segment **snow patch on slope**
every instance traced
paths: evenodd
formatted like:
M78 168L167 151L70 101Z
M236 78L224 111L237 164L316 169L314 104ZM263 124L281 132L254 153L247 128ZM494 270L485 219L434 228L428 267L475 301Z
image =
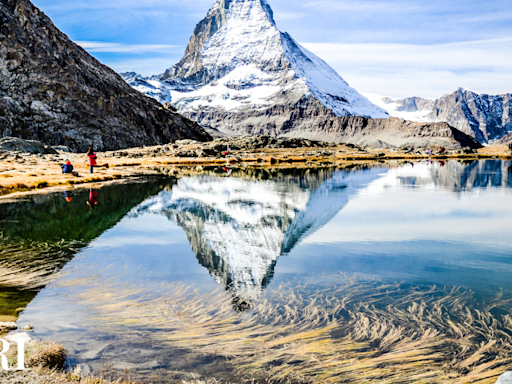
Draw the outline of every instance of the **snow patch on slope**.
M387 111L390 116L400 118L411 121L418 122L431 122L431 120L428 116L434 111L430 108L413 111L407 111L401 110L402 106L399 102L403 99L389 97L375 94L368 93L364 93L364 96L374 104Z

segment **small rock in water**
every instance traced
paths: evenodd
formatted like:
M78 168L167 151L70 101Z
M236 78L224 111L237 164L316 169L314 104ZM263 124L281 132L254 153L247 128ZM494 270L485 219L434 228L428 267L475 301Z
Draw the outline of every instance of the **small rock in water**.
M26 331L30 331L33 330L34 327L30 325L27 325L23 327L22 330Z
M498 384L512 384L512 372L506 372L497 379L499 380L495 383Z
M0 322L0 331L7 331L16 330L17 328L17 327L16 323L12 322Z

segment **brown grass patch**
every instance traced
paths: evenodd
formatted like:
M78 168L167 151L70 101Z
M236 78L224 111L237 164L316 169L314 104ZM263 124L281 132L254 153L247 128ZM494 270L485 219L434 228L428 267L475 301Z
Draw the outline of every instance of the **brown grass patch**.
M7 372L0 370L0 382L3 384L78 384L139 384L141 383L118 379L120 380L111 380L100 377L88 376L83 376L79 369L76 369L68 373L57 370L52 370L42 367L36 367L28 371ZM213 379L206 379L204 380L182 381L178 382L181 384L218 384L222 383Z
M67 354L64 346L48 341L38 342L32 341L25 344L25 351L24 364L26 368L41 367L51 369L62 369L65 363ZM18 349L16 343L12 343L6 355L11 367L17 367L18 363Z

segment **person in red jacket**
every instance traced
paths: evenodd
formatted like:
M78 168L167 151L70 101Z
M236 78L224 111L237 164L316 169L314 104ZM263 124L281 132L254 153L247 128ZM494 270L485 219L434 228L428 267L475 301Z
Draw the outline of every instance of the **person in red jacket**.
M87 153L90 168L90 172L92 175L95 166L97 166L97 156L92 147L90 147Z
M97 156L93 149L93 147L90 147L87 153L90 169L90 171L91 175L94 171L94 167L102 167L109 168L109 166L108 164L104 165L98 165L97 162Z

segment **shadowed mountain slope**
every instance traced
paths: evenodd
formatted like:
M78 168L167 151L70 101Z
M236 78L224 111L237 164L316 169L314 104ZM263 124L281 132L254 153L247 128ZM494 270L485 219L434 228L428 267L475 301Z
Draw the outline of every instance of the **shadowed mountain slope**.
M54 26L50 19L28 0L0 0L0 136L15 136L20 138L38 140L49 145L66 145L77 151L83 151L92 144L99 150L108 150L145 145L157 145L180 139L210 140L209 136L201 127L178 114L165 108L153 100L133 90L112 70L97 61Z

